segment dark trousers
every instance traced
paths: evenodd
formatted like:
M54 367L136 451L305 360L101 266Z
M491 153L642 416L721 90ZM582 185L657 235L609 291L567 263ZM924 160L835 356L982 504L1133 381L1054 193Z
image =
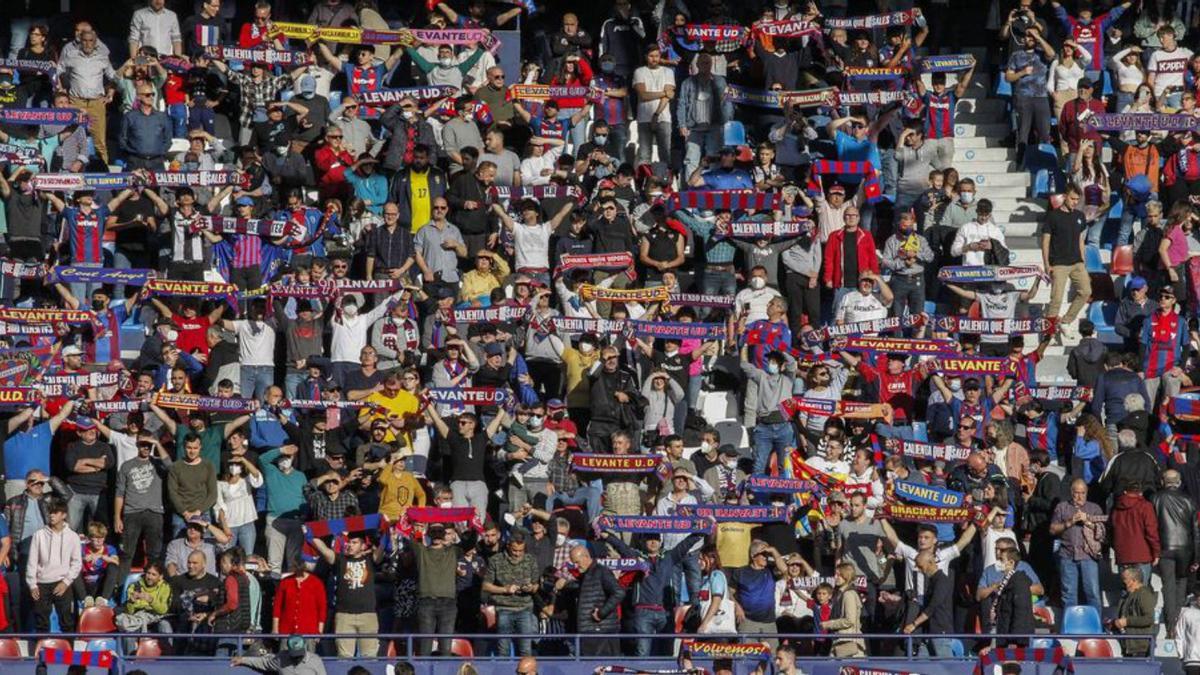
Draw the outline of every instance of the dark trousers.
M1160 558L1160 573L1162 581L1162 595L1164 603L1163 612L1163 620L1172 636L1180 608L1180 604L1187 594L1191 553L1187 551L1174 551L1164 550Z
M74 612L75 593L69 584L62 596L55 597L53 593L57 583L38 583L40 594L34 602L34 616L36 633L48 633L50 629L50 617L52 609L58 612L61 633L74 633L76 625L76 618Z
M802 315L806 315L808 325L818 325L821 320L820 285L810 288L809 281L811 277L788 271L786 275L786 297L790 299L788 306L788 318L790 328L794 336L798 336L803 323L801 319Z
M620 656L618 640L610 638L582 638L580 648L581 656Z
M891 278L891 286L894 298L891 308L891 316L902 316L906 314L918 315L924 312L925 294L924 280L922 274L910 275L893 274Z
M533 381L534 389L543 391L542 401L545 401L561 397L563 365L547 360L527 360L529 373Z
M418 599L417 612L418 632L422 634L435 634L439 636L439 651L443 654L448 654L450 650L450 643L455 630L455 624L457 613L457 603L456 598L434 598L422 597ZM417 643L416 649L418 655L423 656L430 654L432 647L432 640L428 638L420 638Z
M100 578L93 582L86 581L82 575L78 576L73 583L73 591L76 598L83 598L90 597L107 599L112 605L113 596L119 574L118 568L108 564Z
M119 583L122 588L128 575L140 541L145 541L146 561L160 561L163 550L163 514L147 511L127 513L122 515L123 529L121 544L122 552L119 579Z
M167 268L169 278L177 280L194 281L204 281L205 264L198 262L184 262L176 261L170 263Z

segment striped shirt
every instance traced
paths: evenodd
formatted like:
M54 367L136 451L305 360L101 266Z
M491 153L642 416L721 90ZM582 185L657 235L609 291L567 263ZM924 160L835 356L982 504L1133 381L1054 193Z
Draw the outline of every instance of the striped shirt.
M77 207L67 207L62 212L62 225L60 241L68 246L71 262L78 263L101 265L103 261L103 253L101 247L104 231L104 223L110 213L107 206L99 205L86 212Z
M259 267L262 263L263 257L263 242L261 237L256 235L235 235L233 242L232 268L239 269Z
M182 214L178 209L173 209L165 221L169 223L172 233L172 258L175 262L192 263L207 263L211 260L210 255L210 247L202 234L198 232L192 233L191 228L192 221L201 213L195 209L190 216Z
M229 71L229 81L239 86L241 93L241 109L239 115L239 121L242 127L248 128L252 126L255 111L260 108L265 109L270 102L276 100L279 92L290 87L292 82L290 75L284 74L276 76L264 76L262 80L256 81L248 74Z
M625 98L601 96L599 104L596 109L596 115L610 125L624 125L626 120ZM602 92L609 89L617 89L624 88L628 85L623 76L612 74L596 74L591 82L591 87Z

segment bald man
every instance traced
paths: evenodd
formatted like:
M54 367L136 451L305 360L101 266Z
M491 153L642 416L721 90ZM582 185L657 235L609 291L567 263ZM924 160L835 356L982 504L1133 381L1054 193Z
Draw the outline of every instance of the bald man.
M595 564L591 554L584 545L573 547L569 554L571 562L580 570L581 575L575 583L578 587L578 602L576 606L577 633L618 633L620 629L617 611L624 597L625 591L617 582L615 574L604 566ZM581 654L585 656L619 656L618 640L612 638L584 639L581 645Z
M1161 547L1159 569L1163 584L1164 622L1172 636L1180 608L1180 603L1187 593L1187 584L1190 566L1195 562L1195 547L1197 543L1196 520L1197 506L1193 499L1182 490L1182 476L1178 471L1171 469L1162 473L1163 489L1154 494L1152 501L1158 522L1158 530Z
M1085 603L1095 608L1098 612L1102 611L1099 582L1100 543L1106 539L1104 522L1094 522L1104 514L1100 506L1088 500L1088 484L1080 478L1072 482L1070 490L1070 500L1060 502L1055 509L1051 518L1050 533L1060 539L1058 565L1060 570L1063 607L1077 604L1077 594L1082 586Z
M537 675L538 671L537 661L535 657L529 656L521 658L518 662L516 669L516 675Z

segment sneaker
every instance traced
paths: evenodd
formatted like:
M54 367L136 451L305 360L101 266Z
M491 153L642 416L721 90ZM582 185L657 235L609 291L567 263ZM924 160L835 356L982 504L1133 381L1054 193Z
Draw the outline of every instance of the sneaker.
M96 602L95 598L91 596L86 596L83 602L83 605L85 609L91 608L95 606Z

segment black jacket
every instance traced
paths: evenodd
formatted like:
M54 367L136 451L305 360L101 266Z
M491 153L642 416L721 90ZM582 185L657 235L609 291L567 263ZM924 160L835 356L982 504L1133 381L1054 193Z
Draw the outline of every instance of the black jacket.
M996 622L995 633L1000 635L1007 634L1024 635L1033 633L1035 628L1030 587L1031 583L1029 579L1023 572L1017 571L1013 575L1004 589L996 600Z
M1188 562L1195 559L1197 541L1200 541L1200 525L1197 518L1197 508L1193 500L1179 488L1167 488L1155 494L1152 501L1159 524L1159 535L1163 554L1172 553L1177 555L1183 554Z
M577 582L579 590L576 610L577 630L581 633L619 633L618 608L625 595L625 590L619 585L613 572L595 561ZM594 609L599 609L600 621L595 621L592 615Z
M24 491L5 502L3 510L5 518L9 524L10 534L13 545L11 549L10 557L14 564L18 563L20 543L24 537L24 524L25 514L29 504L29 497ZM43 522L49 522L47 507L47 497L54 496L68 503L73 498L74 492L64 480L51 476L49 480L50 491L46 491L44 497L38 501L38 506L41 511Z
M1077 347L1070 352L1067 366L1068 372L1081 386L1094 387L1100 373L1104 372L1103 364L1106 353L1106 346L1093 336L1082 340Z
M600 422L632 432L636 431L640 425L640 419L646 403L645 397L641 394L635 377L627 371L619 370L609 373L602 366L593 374L591 385L592 423ZM630 402L622 403L616 399L617 392L624 392L628 397Z
M1126 480L1135 480L1140 483L1146 495L1150 495L1161 486L1160 476L1161 468L1155 458L1146 450L1139 448L1122 450L1115 456L1103 475L1099 484L1100 498L1107 500L1110 496L1114 499L1121 494L1122 486Z

